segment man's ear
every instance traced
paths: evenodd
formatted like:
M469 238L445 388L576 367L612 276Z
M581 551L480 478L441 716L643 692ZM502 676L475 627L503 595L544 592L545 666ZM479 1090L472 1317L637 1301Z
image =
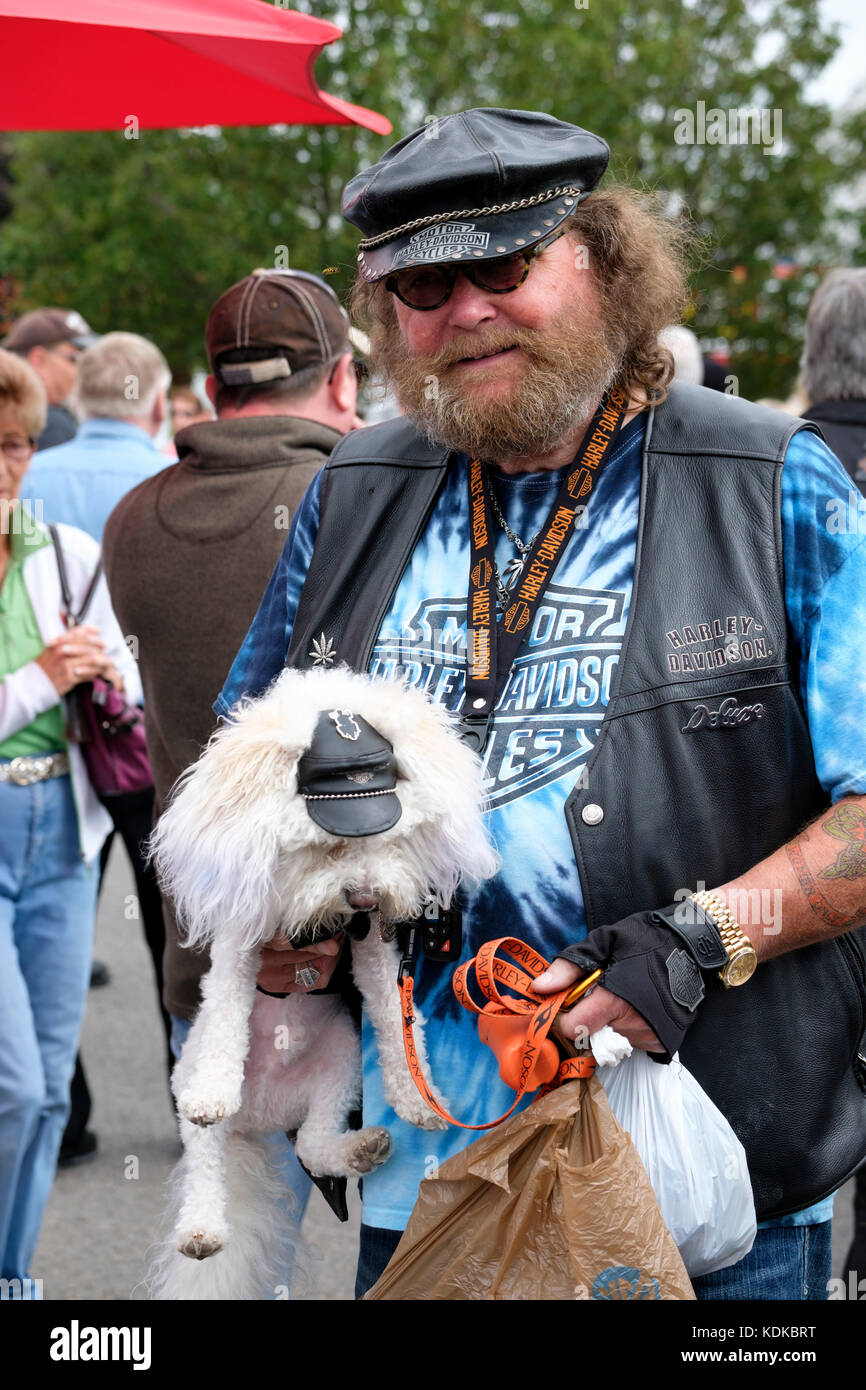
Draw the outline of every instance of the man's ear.
M214 374L207 375L205 383L205 392L212 405L216 408L216 394L217 384Z
M352 365L352 354L348 351L340 359L335 369L328 389L336 408L342 412L354 412L357 396L357 384L354 369Z

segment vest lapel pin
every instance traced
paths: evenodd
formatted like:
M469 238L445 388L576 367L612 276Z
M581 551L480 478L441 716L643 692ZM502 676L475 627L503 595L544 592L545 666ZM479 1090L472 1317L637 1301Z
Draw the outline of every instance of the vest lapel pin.
M326 666L334 663L336 655L336 648L330 639L325 636L324 632L321 632L319 638L313 640L312 648L308 653L309 657L313 659L313 666Z

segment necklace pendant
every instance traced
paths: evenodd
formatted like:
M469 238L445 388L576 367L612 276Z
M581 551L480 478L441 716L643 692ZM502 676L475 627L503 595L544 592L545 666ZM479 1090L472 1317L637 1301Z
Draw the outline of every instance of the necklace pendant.
M512 558L505 567L503 578L506 590L511 590L515 585L522 574L525 564L525 554Z

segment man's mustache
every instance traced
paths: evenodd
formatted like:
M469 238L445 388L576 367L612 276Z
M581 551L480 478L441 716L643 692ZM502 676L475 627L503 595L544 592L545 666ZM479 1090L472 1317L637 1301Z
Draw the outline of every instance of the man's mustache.
M522 348L533 361L543 356L542 335L526 329L504 329L497 331L490 331L483 334L465 334L453 339L435 353L413 359L422 364L432 374L442 373L455 364L469 358L473 359L497 353L513 347Z

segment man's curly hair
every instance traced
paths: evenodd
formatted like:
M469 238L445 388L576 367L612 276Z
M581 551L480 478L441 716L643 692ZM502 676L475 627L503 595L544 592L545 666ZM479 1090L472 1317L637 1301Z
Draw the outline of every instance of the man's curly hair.
M600 297L602 310L624 350L617 385L644 389L649 402L662 402L675 372L671 353L658 343L658 333L666 326L680 322L687 300L687 280L696 238L688 222L668 218L657 195L616 184L590 194L567 220L567 232L577 248L585 245ZM370 283L358 277L349 296L349 309L355 321L370 334L375 362L377 337L395 331L397 322L393 299L382 282Z

